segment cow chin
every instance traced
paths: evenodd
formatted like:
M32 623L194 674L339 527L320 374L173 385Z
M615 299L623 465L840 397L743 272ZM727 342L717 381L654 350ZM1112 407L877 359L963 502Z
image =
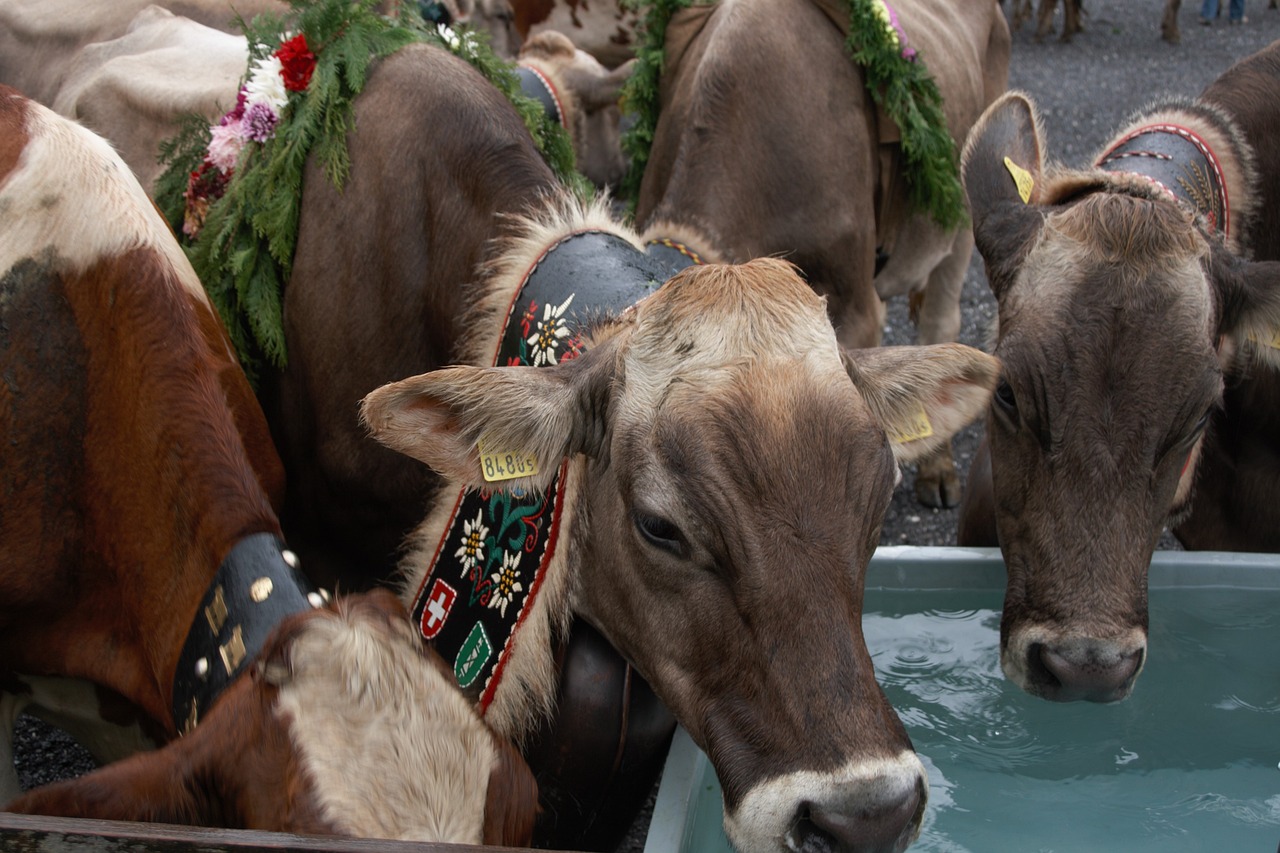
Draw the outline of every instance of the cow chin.
M1137 627L1105 637L1086 636L1076 631L1066 632L1055 626L1042 624L1013 627L1001 643L1001 665L1006 677L1033 696L1058 702L1085 701L1108 703L1128 699L1145 662L1147 638L1145 630Z
M928 781L924 767L914 752L906 749L893 758L852 762L832 772L799 771L771 778L749 789L734 810L726 804L724 828L735 849L747 853L758 851L798 851L812 853L895 853L906 849L919 835L927 801Z

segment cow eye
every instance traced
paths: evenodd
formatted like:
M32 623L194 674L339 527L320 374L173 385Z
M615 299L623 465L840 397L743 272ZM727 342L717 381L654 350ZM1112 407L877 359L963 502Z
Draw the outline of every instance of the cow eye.
M993 394L993 398L998 407L1006 414L1010 417L1015 417L1017 413L1017 402L1012 387L1005 379L1001 378Z
M634 515L634 522L637 529L645 540L653 546L669 552L678 556L685 556L687 552L687 546L682 533L674 523L662 517L636 511Z

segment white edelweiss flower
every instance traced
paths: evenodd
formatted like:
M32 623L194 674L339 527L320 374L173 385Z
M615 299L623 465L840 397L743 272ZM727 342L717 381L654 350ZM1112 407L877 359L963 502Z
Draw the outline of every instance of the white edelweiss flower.
M482 513L478 512L475 521L464 521L464 533L462 546L457 549L455 555L463 564L465 571L469 571L479 564L484 558L484 543L489 531L483 523Z
M516 593L524 591L519 579L520 552L504 552L502 568L489 577L494 584L494 591L489 600L489 607L498 609L501 615L505 618L505 612L507 607L512 601Z
M554 307L549 303L545 306L543 319L539 321L535 332L525 342L533 347L533 366L557 363L557 349L560 341L569 335L569 330L563 316L574 297L572 293L559 307Z
M288 102L288 93L284 85L281 61L273 55L255 61L246 86L246 106L256 103L269 104L278 114Z

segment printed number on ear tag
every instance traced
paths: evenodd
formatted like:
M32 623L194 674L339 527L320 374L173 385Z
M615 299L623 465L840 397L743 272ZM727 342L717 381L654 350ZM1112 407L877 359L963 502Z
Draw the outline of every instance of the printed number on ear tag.
M482 440L477 447L479 454L483 478L487 482L496 482L537 475L536 458L532 453L512 451L494 451L487 448Z
M1014 180L1020 197L1025 204L1029 202L1034 186L1034 180L1030 172L1020 166L1006 156L1004 160L1004 164Z
M887 430L890 440L899 444L926 438L933 436L933 428L922 405L919 405L916 411L908 416L905 422L897 425Z

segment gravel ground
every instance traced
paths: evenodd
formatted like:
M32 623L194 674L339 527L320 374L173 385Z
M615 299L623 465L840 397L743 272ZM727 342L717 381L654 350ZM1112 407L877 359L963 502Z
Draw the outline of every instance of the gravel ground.
M1083 32L1067 45L1054 39L1034 44L1030 24L1014 34L1010 87L1027 91L1038 104L1047 134L1049 157L1073 165L1083 165L1130 114L1163 94L1194 96L1232 63L1280 38L1280 12L1268 9L1262 0L1250 0L1247 24L1228 27L1225 15L1211 27L1198 26L1199 3L1187 0L1181 11L1182 44L1172 46L1159 39L1159 22L1164 0L1088 0ZM21 784L26 787L77 775L94 766L89 756L70 739L28 717L20 718L15 747ZM912 472L907 471L894 496L882 532L881 544L954 545L956 511L923 508L914 500ZM975 254L964 286L962 342L980 347L995 311L980 260ZM889 311L886 344L913 342L904 304L892 304ZM956 458L963 475L981 436L980 426L966 429L955 442ZM616 853L641 853L648 816L647 809Z

